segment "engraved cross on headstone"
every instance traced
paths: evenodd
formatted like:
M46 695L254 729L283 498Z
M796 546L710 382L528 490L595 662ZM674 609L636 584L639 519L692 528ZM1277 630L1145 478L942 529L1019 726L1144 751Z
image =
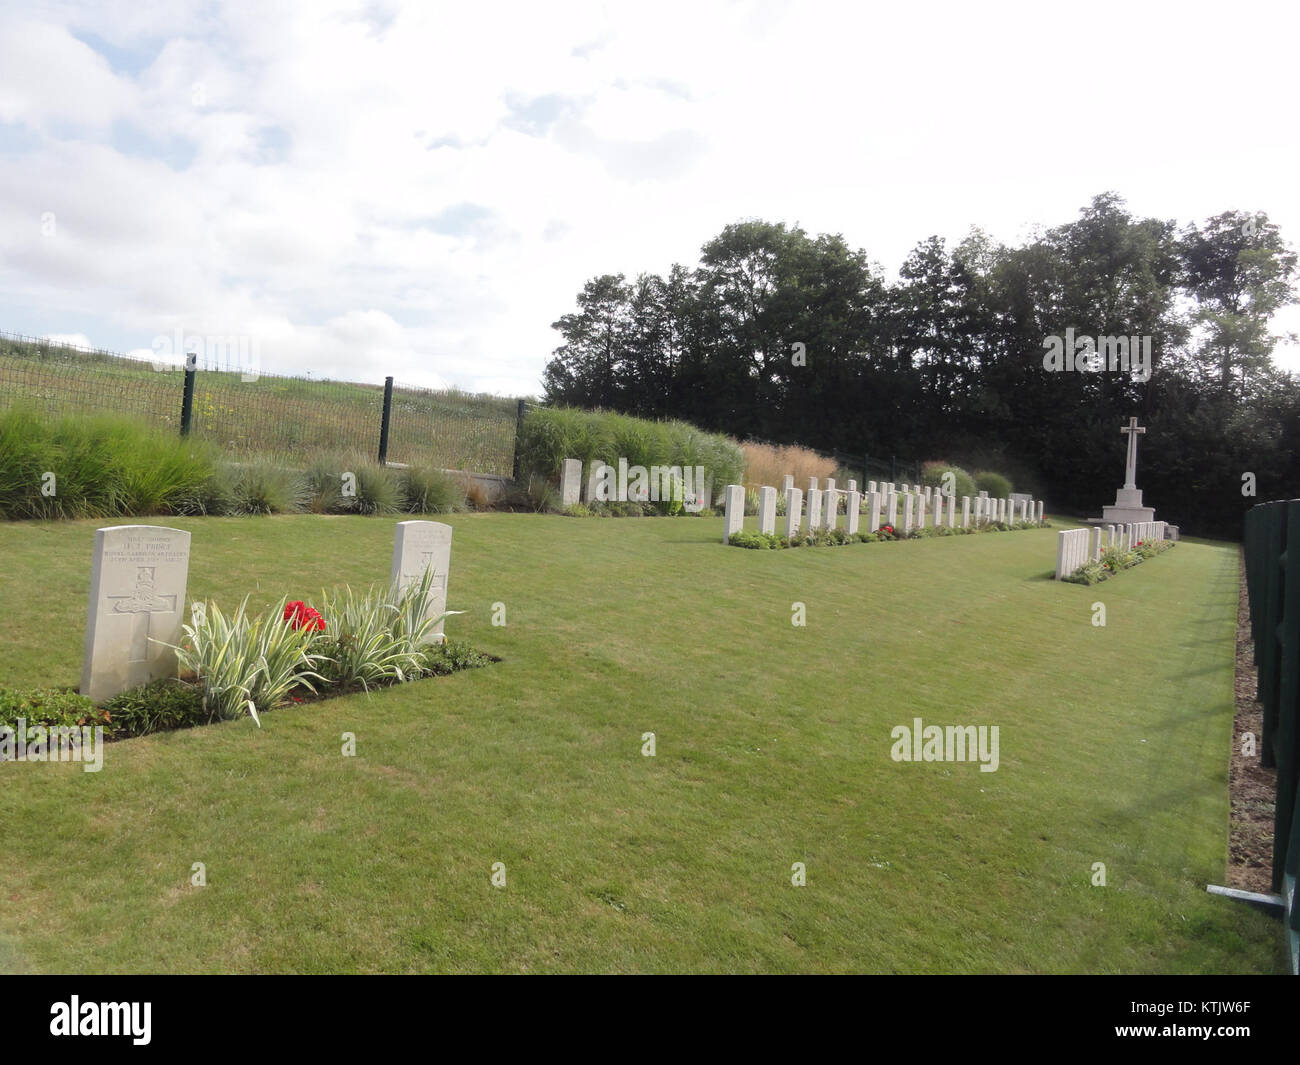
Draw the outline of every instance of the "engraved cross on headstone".
M138 566L135 589L124 595L110 595L105 598L113 602L113 613L125 613L134 615L131 621L130 663L141 663L146 661L153 613L174 613L176 609L176 595L160 596L154 593L154 567Z
M1135 416L1130 418L1128 425L1121 428L1121 432L1128 435L1125 477L1124 488L1129 489L1136 489L1135 479L1138 441L1138 435L1145 434L1147 428L1138 426L1138 420Z
M424 573L432 564L433 550L420 552L420 564L415 572L403 572L401 575L404 580L409 580L413 581L421 579Z

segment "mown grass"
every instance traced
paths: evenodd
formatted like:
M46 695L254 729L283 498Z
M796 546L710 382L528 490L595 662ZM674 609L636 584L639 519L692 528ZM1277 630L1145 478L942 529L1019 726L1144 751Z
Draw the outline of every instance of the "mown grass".
M777 552L740 551L721 545L721 519L594 521L527 515L456 515L448 606L469 612L449 622L449 633L505 659L492 668L264 715L261 731L247 719L111 745L98 775L67 765L0 765L0 960L17 971L312 972L764 971L1197 973L1278 971L1283 964L1278 924L1204 890L1225 875L1237 549L1190 542L1096 590L1052 581L1055 530ZM190 594L258 605L327 585L387 577L393 520L299 515L264 519L173 519L194 534ZM0 684L74 684L78 673L93 522L0 525ZM998 724L1002 767L890 761L890 730L918 716L931 724ZM340 757L343 731L357 734L357 758ZM190 886L192 863L206 863L208 887ZM1090 887L1094 862L1106 863L1108 887ZM794 861L807 863L807 887L790 885ZM792 602L806 604L808 626L791 626ZM492 863L505 862L507 887L491 886ZM656 733L657 756L641 756L643 732ZM1091 625L1096 600L1107 604L1107 627ZM490 623L499 602L508 624Z

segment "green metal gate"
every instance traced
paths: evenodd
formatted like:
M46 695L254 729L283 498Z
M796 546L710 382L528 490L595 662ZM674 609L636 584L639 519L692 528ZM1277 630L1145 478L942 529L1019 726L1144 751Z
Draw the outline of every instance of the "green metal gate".
M1300 913L1294 905L1297 868L1300 863L1300 811L1297 807L1297 775L1300 762L1300 738L1297 733L1297 717L1300 712L1300 499L1259 504L1246 513L1244 536L1244 551L1251 622L1258 676L1257 696L1263 704L1263 724L1260 748L1262 764L1277 770L1272 887L1285 898L1289 951L1293 973L1300 964ZM1297 553L1294 559L1288 559L1291 548Z

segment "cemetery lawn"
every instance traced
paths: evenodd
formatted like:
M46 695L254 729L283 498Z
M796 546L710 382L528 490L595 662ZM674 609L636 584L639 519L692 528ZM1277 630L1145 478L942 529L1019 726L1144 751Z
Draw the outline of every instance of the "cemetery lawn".
M751 551L721 546L719 519L593 519L487 514L455 516L449 595L449 633L505 660L485 669L265 714L260 731L249 719L111 744L98 775L73 764L0 765L0 970L14 972L333 972L760 971L1200 973L1283 971L1280 925L1204 889L1225 879L1238 548L1192 540L1093 589L1052 581L1055 529L818 549ZM254 605L387 577L395 519L302 516L161 521L193 532L190 593L232 608L250 591ZM94 522L0 524L0 685L30 686L78 683ZM917 717L927 724L999 725L1000 765L892 762L890 730ZM343 732L356 733L357 757L340 757ZM807 886L791 886L793 862L807 863ZM791 626L793 602L806 603L807 627ZM207 887L190 886L193 863L205 863ZM641 756L644 732L656 733L657 756ZM1106 887L1089 886L1096 862L1105 863ZM1092 603L1105 603L1107 626L1092 625ZM506 887L491 886L494 862L505 863ZM496 602L506 604L506 626L491 625Z

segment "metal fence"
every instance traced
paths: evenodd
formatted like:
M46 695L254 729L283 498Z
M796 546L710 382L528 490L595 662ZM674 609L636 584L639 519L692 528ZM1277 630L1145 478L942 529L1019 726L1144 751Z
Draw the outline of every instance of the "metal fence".
M865 486L869 481L886 482L896 482L914 484L921 482L921 463L917 460L899 458L895 456L874 456L867 454L854 454L833 450L830 456L840 467L862 476L861 485Z
M21 401L53 416L103 413L130 414L176 432L186 431L215 442L228 452L274 454L309 460L315 455L348 454L383 456L390 462L511 476L514 471L516 433L522 400L397 384L377 385L272 374L249 365L224 368L210 360L191 359L187 367L0 332L0 409ZM392 405L385 420L386 394Z
M1262 765L1277 767L1272 887L1286 899L1286 922L1292 971L1300 967L1300 913L1295 906L1295 888L1300 856L1300 812L1297 782L1300 769L1300 736L1296 725L1300 712L1300 500L1270 502L1252 507L1245 517L1244 548L1248 597L1258 676L1257 698L1263 703L1261 750Z

